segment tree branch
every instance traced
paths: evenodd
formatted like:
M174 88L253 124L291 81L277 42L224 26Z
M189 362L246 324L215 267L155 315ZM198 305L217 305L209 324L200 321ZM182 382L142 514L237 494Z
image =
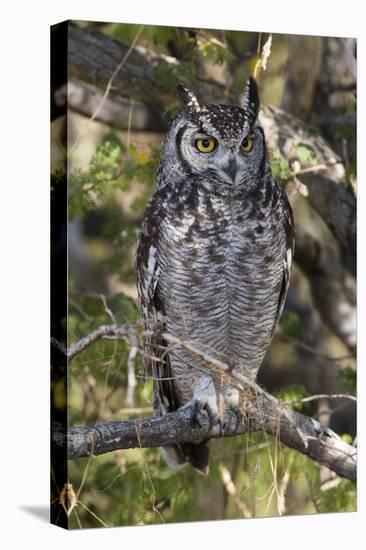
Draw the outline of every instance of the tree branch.
M157 447L190 442L195 443L210 439L233 436L249 432L262 431L275 436L285 445L328 467L340 476L356 482L356 449L341 440L336 434L313 419L290 409L277 400L275 402L262 395L248 405L247 410L239 417L233 410L226 411L222 423L217 420L212 424L204 409L199 409L196 402L191 402L177 411L158 418L105 422L92 426L70 428L67 437L62 428L55 426L53 430L53 442L60 448L67 444L69 459L103 454L111 451L140 447Z
M105 89L116 68L129 50L130 45L114 39L96 31L81 28L69 23L68 44L69 68L71 77L81 80L99 88ZM157 72L161 66L173 72L180 66L180 62L174 57L154 52L139 46L134 48L127 61L115 76L111 93L130 98L163 109L171 99L175 92L161 87L157 77ZM224 97L226 88L221 84L197 75L197 92L207 98Z
M223 418L212 421L196 401L192 401L176 411L158 418L150 418L131 420L104 422L93 426L71 427L66 435L64 428L53 425L52 434L55 446L61 449L66 445L69 459L102 454L110 451L139 447L155 447L183 443L196 443L213 438L227 437L254 431L262 431L275 436L285 445L306 455L329 468L340 476L356 481L356 449L342 441L335 433L315 420L293 410L257 385L235 369L230 370L226 364L209 354L206 350L202 351L192 343L164 333L164 338L168 343L185 347L205 358L210 365L209 369L215 377L218 371L221 377L226 377L225 381L241 390L242 403L240 413L229 410L225 411ZM71 346L66 352L69 361L99 339L104 338L122 339L135 347L142 332L128 324L123 325L103 325Z
M94 331L81 339L69 347L66 353L68 360L70 361L77 355L89 347L98 340L104 338L117 338L128 342L129 343L136 338L135 330L132 326L127 324L123 325L115 325L102 325Z

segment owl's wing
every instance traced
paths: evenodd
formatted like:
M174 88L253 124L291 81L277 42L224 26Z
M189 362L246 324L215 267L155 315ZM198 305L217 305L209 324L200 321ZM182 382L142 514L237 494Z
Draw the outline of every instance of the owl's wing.
M291 269L295 243L295 231L294 220L291 206L285 192L278 186L280 193L280 200L282 204L284 215L285 224L284 224L286 239L286 250L283 259L283 278L279 296L279 300L275 319L272 331L273 333L282 314L288 289L290 282Z
M154 394L153 412L158 416L172 411L178 408L175 397L169 360L169 355L166 351L162 334L165 330L164 305L159 293L159 278L161 271L158 248L159 230L159 218L151 203L147 209L143 220L137 245L136 260L137 289L140 305L141 315L145 329L144 341L143 374L153 378Z

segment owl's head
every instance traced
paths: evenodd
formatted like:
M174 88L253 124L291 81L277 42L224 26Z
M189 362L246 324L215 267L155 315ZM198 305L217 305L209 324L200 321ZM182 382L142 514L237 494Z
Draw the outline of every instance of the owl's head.
M267 167L266 150L263 130L258 120L259 102L258 89L255 81L251 76L246 85L242 107L217 104L201 104L193 92L181 83L177 88L184 107L173 123L168 134L163 151L164 161L169 163L175 174L194 177L226 187L236 187L246 185L253 185L254 181L263 176Z

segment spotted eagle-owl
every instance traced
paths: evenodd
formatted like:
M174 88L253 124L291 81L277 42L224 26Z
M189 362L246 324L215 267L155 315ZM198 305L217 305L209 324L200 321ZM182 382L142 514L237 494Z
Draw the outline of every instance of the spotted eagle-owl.
M168 333L219 359L254 381L282 312L289 282L294 243L293 217L288 199L271 174L263 129L258 119L259 101L257 85L253 78L249 78L244 92L243 107L218 104L201 104L192 91L180 84L177 89L185 107L173 121L164 141L157 178L157 187L146 209L139 236L136 259L137 283L142 317L145 325L144 363L146 371L153 378L154 392L153 406L155 416L166 414L195 399L213 415L218 415L218 402L235 409L239 402L237 390L213 382L204 359L184 346L167 344L162 333ZM163 456L169 465L176 468L188 463L203 473L208 473L208 449L205 442L198 444L184 444L162 448Z

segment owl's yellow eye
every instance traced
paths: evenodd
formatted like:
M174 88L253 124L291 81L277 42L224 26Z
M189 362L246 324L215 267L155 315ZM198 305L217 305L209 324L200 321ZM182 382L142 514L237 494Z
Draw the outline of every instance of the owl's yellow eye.
M195 141L195 145L198 151L202 153L211 153L217 146L217 142L214 138L210 137L206 137L208 138L200 138Z
M241 148L243 152L247 153L251 151L253 146L253 141L254 141L252 137L246 136L248 137L244 138L241 144Z

